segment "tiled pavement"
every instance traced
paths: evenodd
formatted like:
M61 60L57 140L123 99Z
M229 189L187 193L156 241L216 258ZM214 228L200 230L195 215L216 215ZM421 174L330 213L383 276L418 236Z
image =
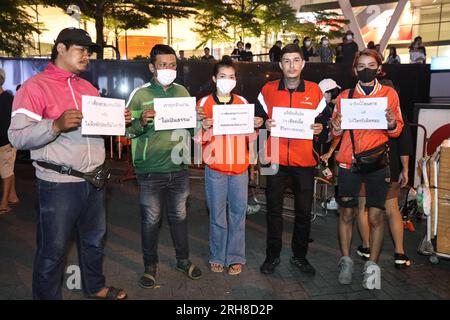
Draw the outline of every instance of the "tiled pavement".
M354 253L359 240L353 242L352 252L355 263L354 284L342 287L337 281L339 252L337 238L337 217L334 212L325 217L319 217L313 222L311 237L315 240L310 246L308 258L318 273L313 277L306 276L289 263L292 226L292 218L286 218L281 263L273 275L268 276L260 274L259 267L264 260L265 244L265 214L261 212L247 217L247 265L239 276L211 273L208 268L208 219L201 180L193 179L191 183L191 194L188 205L189 223L189 237L192 260L203 269L203 279L193 281L174 269L175 263L174 252L166 218L161 229L159 250L160 258L156 288L148 290L137 287L137 279L143 270L140 240L140 220L136 184L134 180L121 184L116 181L125 170L124 162L112 162L114 177L107 193L107 216L108 226L104 267L107 283L124 288L131 299L164 299L175 300L196 299L200 300L217 299L231 300L248 299L290 300L297 299L450 299L450 261L442 261L437 265L431 265L426 257L417 254L416 250L424 234L425 224L416 223L416 233L405 232L405 242L407 253L414 262L408 270L396 270L393 265L393 245L387 232L380 262L382 273L381 290L366 290L361 287L363 262ZM18 163L16 167L17 187L21 202L12 213L0 217L0 299L31 299L32 262L35 246L34 181L33 170L30 164ZM66 265L77 264L75 244L71 243ZM64 299L83 299L80 291L64 289ZM358 240L356 230L354 236Z

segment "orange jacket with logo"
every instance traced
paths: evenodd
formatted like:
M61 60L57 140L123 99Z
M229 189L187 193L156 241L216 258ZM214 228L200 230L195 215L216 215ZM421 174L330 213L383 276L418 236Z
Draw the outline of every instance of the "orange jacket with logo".
M266 83L260 93L256 104L257 116L262 116L265 120L272 118L272 112L274 107L282 107L308 109L316 109L320 106L327 105L320 88L316 83L308 81L302 79L298 87L294 90L289 90L285 87L283 79ZM271 159L271 163L277 163L284 166L309 167L316 166L318 156L314 155L313 140L282 138L275 138L269 137L267 148L267 153L270 158L272 139L278 139L279 145L278 150L279 160L275 157Z
M252 134L230 135L223 135L213 136L213 126L207 130L198 132L202 133L201 142L203 145L202 156L203 154L203 160L209 168L223 174L232 175L236 175L244 173L248 169L249 163L249 154L248 143L255 140L257 136L256 132ZM223 105L224 103L220 102L215 94L211 94L199 100L196 108L203 107L206 118L213 118L213 105ZM248 104L246 99L233 93L231 100L228 104ZM199 142L198 135L196 141Z
M383 143L387 142L389 137L394 138L399 136L403 128L403 120L400 108L399 98L394 88L382 85L377 80L373 90L369 95L366 95L358 83L354 91L353 98L372 98L387 97L387 104L389 109L390 107L395 115L397 124L396 128L392 130L353 130L355 143L355 153L358 153L369 150L378 146ZM336 158L342 168L350 168L353 156L353 150L349 131L345 130L341 132L335 132L333 129L333 135L336 136L342 135L342 139L340 148ZM336 107L333 114L333 119L336 115L336 113L341 111L341 99L345 99L348 98L350 90L344 90L338 97L336 101Z

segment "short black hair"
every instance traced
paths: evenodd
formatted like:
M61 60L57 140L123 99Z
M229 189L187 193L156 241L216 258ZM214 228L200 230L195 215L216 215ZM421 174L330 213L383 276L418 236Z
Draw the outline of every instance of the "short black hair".
M303 60L304 60L303 53L301 49L298 45L291 43L282 48L281 55L280 59L282 59L285 54L290 53L299 53L302 59Z
M281 40L277 40L276 43L276 44L280 43L278 44L282 44L282 41Z
M210 51L209 47L205 47L204 50L206 50Z
M157 55L170 54L168 55L172 54L176 56L176 54L173 48L167 45L161 44L157 44L151 49L150 56L150 63L154 64L156 60Z
M232 59L230 56L228 56L226 55L221 58L223 59L219 61L214 65L213 74L216 78L218 73L220 69L220 68L225 67L233 68L235 71L235 72L237 71Z
M51 59L52 63L54 63L58 55L57 46L59 43L63 43L65 46L67 50L73 45L75 44L74 42L70 41L60 41L62 42L55 43L52 48L51 55Z
M246 43L245 46L247 48L251 48L251 43Z

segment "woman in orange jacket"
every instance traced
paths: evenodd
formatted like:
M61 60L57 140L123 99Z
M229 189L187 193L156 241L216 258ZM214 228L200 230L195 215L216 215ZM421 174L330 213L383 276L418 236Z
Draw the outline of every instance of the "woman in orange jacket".
M387 163L380 161L381 165L375 166L368 170L362 171L357 169L364 167L354 158L359 158L361 153L371 153L386 144L389 138L399 137L403 127L403 121L400 109L399 99L395 89L380 84L376 78L377 74L381 73L382 62L378 52L367 48L356 55L353 65L353 73L359 80L355 88L341 93L336 102L336 107L331 121L333 128L333 136L342 136L341 146L336 159L339 163L338 188L339 186L337 201L341 207L339 222L339 237L342 256L339 262L340 272L338 280L342 284L350 284L352 280L353 268L353 262L350 256L350 249L354 216L357 214L359 189L364 182L366 187L366 206L369 211L369 221L371 228L370 242L371 252L370 258L364 266L363 288L368 288L368 283L371 279L372 271L377 268L377 264L383 241L384 224L383 211L390 178L389 168ZM358 130L341 130L341 99L366 99L367 103L371 98L385 98L387 103L386 115L387 123L387 130L362 129Z
M248 141L256 139L256 133L248 135L244 134L238 135L213 135L213 108L218 105L241 104L253 109L253 105L249 105L246 99L238 95L231 93L236 84L236 70L231 60L222 60L215 65L212 79L216 86L215 92L199 100L198 105L199 110L203 109L204 115L202 122L202 139L197 141L203 143L203 159L207 165L205 169L205 187L207 203L209 209L210 227L209 239L210 245L210 264L212 272L224 272L224 267L228 267L228 274L233 275L240 274L242 267L246 262L245 255L245 222L248 197L248 174L249 160ZM254 128L262 126L263 119L254 117Z

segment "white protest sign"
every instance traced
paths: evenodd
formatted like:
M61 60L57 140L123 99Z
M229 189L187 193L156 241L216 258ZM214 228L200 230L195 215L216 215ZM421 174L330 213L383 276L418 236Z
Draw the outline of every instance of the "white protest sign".
M155 118L154 119L155 131L180 129L191 128L196 128L196 97L180 97L178 98L155 98L154 101Z
M312 126L317 115L316 110L312 109L289 108L281 107L274 107L272 113L272 118L275 122L275 127L271 127L271 135L275 137L287 138L302 139L312 140L314 133Z
M125 104L125 100L82 95L82 110L83 116L81 129L82 135L125 135L125 119L124 114Z
M382 129L386 130L388 127L386 116L385 117L387 106L387 97L383 97L379 98L346 99L341 99L341 108L342 120L341 129Z
M213 134L216 135L249 134L254 132L254 104L244 104L238 105L232 104L234 105L214 105L213 108Z

